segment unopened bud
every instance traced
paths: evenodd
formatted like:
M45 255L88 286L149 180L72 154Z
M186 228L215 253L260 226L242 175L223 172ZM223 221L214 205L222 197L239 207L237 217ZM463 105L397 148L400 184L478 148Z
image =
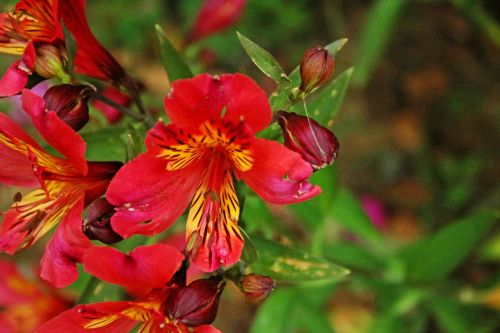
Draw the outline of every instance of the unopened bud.
M45 78L50 78L57 77L64 81L66 81L69 76L67 72L68 55L66 49L62 46L58 46L47 44L42 44L35 47L36 52L35 65L35 72L39 75Z
M94 89L89 86L83 85L76 85L63 84L54 86L47 90L44 96L45 105L46 109L55 112L58 116L61 119L76 131L82 128L89 120L89 111L87 103L94 92Z
M110 222L111 217L115 212L115 208L104 198L99 198L90 205L85 219L84 220L82 228L85 235L92 240L98 240L106 244L112 244L121 241L123 238L112 229Z
M306 50L301 60L300 67L301 84L300 89L303 92L307 93L324 84L332 77L335 65L334 59L327 49L320 46Z
M208 279L202 279L194 281L186 287L181 288L172 291L167 300L165 310L166 315L172 320L175 320L187 326L193 327L205 324L209 324L214 321L217 313L219 300L221 294L224 288L225 283L221 277L212 277Z
M247 300L253 303L261 303L274 289L275 285L275 281L270 277L252 273L242 277L240 285L240 288L244 295Z
M339 143L336 137L331 131L317 123L315 120L309 117L298 115L296 113L279 111L277 114L279 124L282 130L284 139L284 143L286 147L300 154L303 159L311 164L314 170L317 170L332 164L338 155Z

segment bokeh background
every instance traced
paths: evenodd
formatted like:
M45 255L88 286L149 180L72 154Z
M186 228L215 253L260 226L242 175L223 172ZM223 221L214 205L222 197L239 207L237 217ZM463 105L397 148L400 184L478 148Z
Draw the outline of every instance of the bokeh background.
M385 240L388 251L372 250L360 239L328 221L328 238L323 255L352 269L351 278L333 286L297 289L292 297L278 290L277 295L283 299L258 307L247 304L235 288L224 294L216 325L225 332L264 332L322 332L327 328L310 323L327 320L333 332L346 333L377 332L493 332L500 328L498 312L500 308L500 231L497 223L468 248L459 266L438 279L414 284L398 277L398 261L391 261L391 252L419 242L452 222L465 218L478 209L497 209L500 202L500 133L500 5L498 1L451 0L447 1L363 0L249 0L241 20L231 29L203 40L183 50L196 72L222 73L239 71L250 75L270 93L274 90L274 83L258 71L246 55L235 34L236 29L271 52L288 72L296 67L305 49L346 37L350 40L336 59L337 74L354 65L355 70L347 95L332 128L340 140L341 148L335 171L339 178L338 182L355 194ZM170 40L180 47L183 38L195 19L201 0L88 0L88 18L96 35L134 76L143 82L149 92L145 99L149 106L162 111L162 100L168 89L168 82L155 47L154 23L160 23ZM301 219L273 207L271 211L291 232L284 237L307 245L314 241ZM312 314L300 307L285 311L286 304L318 290L322 297ZM14 191L0 186L0 207L9 207ZM288 329L285 322L298 317L300 323ZM435 299L421 298L420 290L435 294ZM10 102L0 101L2 111L10 108ZM2 56L2 66L6 67L9 58ZM431 249L419 259L434 255ZM448 243L436 247L446 252ZM6 8L15 1L2 1Z

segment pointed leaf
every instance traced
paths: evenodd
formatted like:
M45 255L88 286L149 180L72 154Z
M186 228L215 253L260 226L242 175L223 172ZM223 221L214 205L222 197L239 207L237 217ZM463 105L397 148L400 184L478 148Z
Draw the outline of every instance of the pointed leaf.
M451 224L447 225L435 234L421 241L407 247L401 251L400 256L406 264L408 277L411 281L426 282L435 280L443 277L454 269L467 257L481 237L485 235L488 231L498 219L498 215L493 212L481 212L470 216Z
M263 73L271 78L275 81L280 84L281 84L285 78L287 80L286 74L285 74L283 69L277 60L267 51L237 31L237 35L241 44L250 58L254 63Z
M344 277L349 274L349 270L322 258L312 256L305 252L292 248L287 247L272 241L256 237L251 238L258 250L258 259L251 267L252 271L258 274L270 276L277 280L291 282L331 281L336 281Z
M161 62L163 65L170 81L174 81L180 79L192 77L193 75L190 69L183 59L179 52L178 52L170 42L164 33L159 24L155 25L157 40L157 45L160 57Z

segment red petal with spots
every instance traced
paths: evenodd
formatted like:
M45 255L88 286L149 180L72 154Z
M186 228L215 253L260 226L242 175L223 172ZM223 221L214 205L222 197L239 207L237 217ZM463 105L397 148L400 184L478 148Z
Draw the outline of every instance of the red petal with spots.
M95 247L88 250L84 255L83 262L85 271L107 282L128 287L155 288L160 288L168 283L177 270L181 267L184 256L175 248L166 244L156 244L156 245L136 247L128 256L115 249L110 247Z
M126 238L134 234L152 235L165 230L182 214L192 197L200 178L200 168L196 166L172 172L166 172L166 161L159 159L145 152L122 167L110 183L106 196L109 202L117 207L117 211L111 221L113 229L122 236Z
M77 279L78 273L76 263L82 262L84 252L93 245L83 233L82 228L83 197L78 200L67 214L52 238L47 245L41 261L41 277L59 288L66 287Z
M207 120L220 119L223 113L223 119L236 123L243 121L250 130L255 133L267 127L271 123L272 115L267 98L263 90L251 79L241 74L226 74L216 78L206 74L199 75L191 79L180 80L172 83L172 90L165 100L166 113L175 125L180 127L197 128Z
M23 59L15 62L9 67L3 76L0 80L0 97L10 96L18 94L26 85L34 67L35 63L35 50L31 42L26 48L24 52Z
M256 139L252 145L255 161L251 171L237 173L250 187L254 191L264 200L271 203L282 204L298 203L311 198L319 194L322 190L317 186L311 185L307 180L313 171L310 165L301 158L299 154L292 151L277 142L261 139Z
M36 333L72 332L73 333L98 333L121 332L131 332L133 328L137 325L136 321L117 315L116 319L103 326L95 328L85 328L85 325L93 321L103 318L104 322L106 317L117 314L131 307L130 302L105 302L86 305L81 305L61 313L35 330Z
M85 159L85 149L86 145L83 139L72 128L59 118L55 112L45 110L45 104L43 98L34 94L28 90L23 90L22 95L23 108L31 117L35 127L49 144L69 159L84 176L87 172L87 163Z
M11 141L12 138L17 138L36 148L40 148L38 144L18 126L4 114L0 112L0 159L3 163L0 163L0 182L9 185L28 187L35 187L40 185L38 180L33 171L33 166L31 161L27 158L25 154L16 151L10 148L5 145L6 141Z

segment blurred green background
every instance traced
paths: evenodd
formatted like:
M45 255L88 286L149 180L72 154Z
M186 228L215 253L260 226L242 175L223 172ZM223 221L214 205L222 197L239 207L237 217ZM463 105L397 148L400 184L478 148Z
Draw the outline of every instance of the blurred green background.
M284 211L276 207L265 207L250 198L245 208L250 228L282 241L296 243L352 269L351 277L339 283L280 287L261 308L247 305L236 289L224 295L216 324L223 332L234 333L336 332L343 333L379 332L451 333L492 332L499 330L500 290L500 232L494 211L500 204L499 132L500 96L500 6L498 1L315 0L249 0L242 19L235 27L190 46L185 53L196 72L222 73L239 71L250 75L270 93L275 84L260 72L247 57L235 34L236 29L271 52L288 72L297 66L305 49L346 37L349 41L336 60L337 74L354 65L355 70L347 95L332 127L342 145L334 170L324 170L315 175L326 193L320 204L329 213L312 215L306 204ZM154 23L160 23L171 41L178 46L195 19L201 0L88 0L88 19L97 37L152 93L145 97L148 105L161 111L168 84L155 47ZM370 201L383 211L381 225L366 231L370 209L365 202ZM0 202L5 209L10 203L10 193Z

